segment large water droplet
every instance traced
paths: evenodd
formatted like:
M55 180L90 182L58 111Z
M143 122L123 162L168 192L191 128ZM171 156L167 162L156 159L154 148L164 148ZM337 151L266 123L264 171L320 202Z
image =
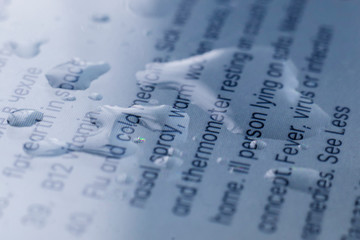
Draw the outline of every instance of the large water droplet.
M42 41L28 42L13 42L15 41L9 42L9 44L13 51L15 55L21 58L32 58L36 56L40 53L40 46L47 42L44 40L40 40Z
M46 77L50 85L55 88L60 88L72 90L83 90L88 89L92 81L98 78L110 70L110 65L105 62L91 62L79 59L80 58L75 58L70 61L59 65L50 70L46 75Z
M42 121L43 117L44 114L38 111L31 109L22 109L14 111L8 116L7 120L8 124L14 127L27 127L32 126L38 122Z

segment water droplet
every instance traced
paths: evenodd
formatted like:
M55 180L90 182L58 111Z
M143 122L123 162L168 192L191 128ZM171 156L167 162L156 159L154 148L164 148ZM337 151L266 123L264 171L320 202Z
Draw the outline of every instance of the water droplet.
M218 157L216 160L216 162L220 165L226 165L227 164L227 160L221 157Z
M58 156L70 152L68 144L59 140L55 138L48 138L44 140L39 142L36 146L37 147L31 146L29 146L26 144L23 145L23 148L26 153L33 156L39 156L43 157L50 156Z
M141 137L137 137L134 141L134 143L143 143L147 140L145 138Z
M277 176L281 177L286 176L289 182L288 187L291 189L302 191L308 193L312 188L316 188L317 184L317 182L320 178L319 171L314 169L308 168L297 167L287 168L283 167L283 168L270 169L265 173L264 177L272 182Z
M28 146L26 142L22 147L27 154L38 157L55 156L63 155L64 154L75 151L76 152L81 152L96 155L115 158L120 158L128 156L134 154L137 150L136 146L134 146L134 143L128 142L124 143L120 145L115 145L108 135L104 136L99 134L89 137L88 141L83 146L79 147L67 142L61 141L55 138L50 138L37 142L36 147L32 146Z
M128 7L131 12L138 16L151 18L158 17L162 17L166 15L173 4L171 1L165 0L128 0Z
M126 199L128 194L127 191L126 191L119 189L115 189L114 192L114 196L116 199L117 200L124 200Z
M145 30L144 33L144 35L148 37L152 35L152 31L150 30Z
M93 21L99 23L106 23L110 21L110 19L109 15L105 14L104 14L96 13L98 14L93 14L91 18L92 20Z
M229 107L225 109L226 113L222 114L224 118L223 123L230 132L238 134L246 134L246 130L251 128L251 120L258 121L253 124L261 124L262 138L277 139L286 139L291 125L299 127L306 126L304 138L310 137L319 133L329 122L329 116L310 98L297 91L299 83L295 66L291 61L283 62L281 68L281 76L276 80L265 80L257 78L246 79L244 72L255 72L261 69L268 70L273 51L269 48L261 47L255 47L252 54L241 53L235 48L216 49L204 54L170 62L147 64L144 71L137 72L136 76L140 85L147 83L147 76L155 74L158 78L156 82L159 89L167 90L170 96L171 90L175 90L174 95L179 93L188 94L192 104L196 105L208 114L214 114L208 109L216 109L215 103L221 104L218 93L220 87L217 79L227 79L228 72L240 79L241 87L231 89L240 93L234 94ZM307 117L293 117L297 114L296 109L291 110L289 106L296 106L300 100L307 103L312 108L310 113L306 113ZM272 114L263 113L262 109L271 109ZM236 112L231 108L236 104ZM183 87L191 85L195 87Z
M88 89L92 81L98 78L110 70L110 65L105 62L91 62L82 60L78 58L75 58L70 61L59 65L55 67L47 72L46 77L50 85L54 88L60 88L72 90L83 90Z
M115 179L116 183L121 184L130 184L132 182L132 178L127 174L125 173L121 173L117 175Z
M137 72L136 76L140 85L147 82L147 76L152 74L159 75L159 80L157 80L158 87L165 90L186 91L197 91L191 95L191 102L207 112L214 107L214 103L218 101L217 96L206 84L207 80L203 82L201 81L202 71L207 69L208 64L211 63L217 65L223 66L222 62L229 61L228 58L234 54L234 49L222 49L220 50L214 50L208 53L201 55L199 55L185 59L164 63L153 63L147 64L145 70ZM225 114L224 124L229 131L241 131L229 114ZM189 83L195 87L191 89L181 89L185 86L189 86ZM210 72L219 67L212 67L210 66L208 71ZM228 113L232 112L229 108ZM188 73L190 68L192 72ZM211 76L215 74L208 74ZM223 68L219 71L222 72Z
M42 40L41 41L29 42L13 42L15 41L9 42L9 44L13 51L15 55L21 58L32 58L36 56L40 53L40 49L41 45L42 45L48 41Z
M171 169L179 167L183 164L183 160L179 158L171 156L165 156L163 157L157 158L154 162L157 166L168 169Z
M121 119L125 116L131 116L134 121L134 124L138 124L148 129L155 131L162 131L164 123L168 122L168 115L172 109L169 105L152 106L148 106L134 105L129 108L123 108L116 106L105 105L98 108L97 111L98 115L92 117L92 122L99 127L103 127L112 126L114 122ZM189 119L186 113L183 121L184 126L187 126ZM186 136L185 132L182 133Z
M3 21L8 19L8 15L7 6L9 5L10 1L11 0L4 0L0 1L0 21Z
M50 140L38 142L39 148L27 150L24 144L24 150L28 153L34 156L44 156L44 151L48 157L47 151L55 155L64 154L68 152L74 151L116 158L122 158L134 154L138 149L138 145L132 141L123 141L118 139L117 137L119 130L119 122L131 120L134 125L138 124L153 131L159 131L163 129L163 125L167 122L171 107L166 105L158 106L142 106L136 105L129 108L123 108L116 106L109 106L105 105L97 108L98 109L90 114L90 120L98 129L88 136L87 141L80 147L76 147L75 145L61 141L57 141L55 145L52 140L50 145L48 142ZM187 126L189 120L187 114L181 124L185 124L181 135L177 138L185 140L187 134L185 126ZM172 154L177 151L169 149L169 152ZM171 162L166 165L172 165L172 160Z
M103 97L101 94L97 93L93 92L95 93L91 93L88 97L90 99L96 101L100 101L104 98Z
M76 101L76 97L74 96L68 96L66 97L65 97L60 98L64 101Z
M310 147L306 144L301 144L297 146L299 147L298 148L302 150L306 150Z
M43 117L44 114L38 111L31 109L22 109L14 111L8 116L7 120L8 124L14 127L28 127L32 126L38 122L42 121Z
M158 105L159 103L159 101L155 99L150 99L148 103L154 105Z
M267 145L265 141L261 140L254 140L250 142L250 148L255 149L260 149L258 150L264 149Z

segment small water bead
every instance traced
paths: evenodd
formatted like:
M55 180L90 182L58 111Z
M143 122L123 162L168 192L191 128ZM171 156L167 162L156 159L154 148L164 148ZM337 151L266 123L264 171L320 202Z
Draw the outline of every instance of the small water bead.
M302 150L307 150L309 147L310 146L305 144L302 144L298 145L298 148Z
M311 168L295 167L287 168L284 167L280 168L270 169L265 173L264 178L270 180L268 181L273 181L278 175L281 176L287 175L288 184L288 187L291 189L297 190L308 193L310 189L316 188L318 180L320 179L320 172L317 170Z
M96 113L98 114L92 114L93 116L91 120L93 124L99 127L112 127L115 122L125 116L130 116L136 124L139 124L144 127L151 130L156 131L162 131L164 123L166 123L169 119L168 115L171 111L172 107L167 105L151 106L146 106L134 105L129 108L125 108L114 106L105 105L97 108ZM183 120L186 127L190 118L185 114Z
M68 96L66 97L65 97L60 98L64 101L76 101L76 97L74 96Z
M47 72L46 77L50 85L54 88L61 88L71 90L84 90L88 88L93 80L95 80L110 70L110 65L105 62L93 62L82 60L79 58L73 58L73 59L57 66Z
M96 13L98 14L93 14L91 18L92 20L93 21L99 23L106 23L110 21L110 16L106 14Z
M113 197L117 198L115 199L118 200L122 200L122 201L126 199L128 195L128 192L121 189L115 189L113 193L114 195Z
M147 140L145 138L141 137L137 137L134 141L134 143L143 143Z
M31 144L33 143L25 143L23 146L24 151L28 154L32 156L41 157L57 156L65 154L71 151L68 144L67 143L55 138L48 138L44 140L37 143L39 144L35 145Z
M121 184L130 184L132 182L132 178L127 174L125 173L121 173L117 175L115 179L116 183Z
M131 12L138 16L142 17L151 18L155 18L162 17L167 14L172 5L172 2L167 0L128 0L128 7Z
M21 109L14 111L9 115L7 119L7 123L11 126L16 127L28 127L32 126L38 122L42 121L43 119L44 114L43 113L36 110L30 109Z
M159 101L155 99L150 99L148 103L154 105L158 105L159 103Z
M250 148L254 149L258 149L260 150L266 148L267 144L265 141L261 140L254 140L250 142Z
M104 98L103 97L101 94L97 93L93 92L95 93L91 93L88 97L90 99L94 101L100 101Z

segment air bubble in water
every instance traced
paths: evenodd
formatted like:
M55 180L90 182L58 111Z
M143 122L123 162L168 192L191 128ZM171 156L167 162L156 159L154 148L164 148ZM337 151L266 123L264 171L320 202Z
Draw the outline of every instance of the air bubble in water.
M98 78L110 70L110 65L105 62L91 62L79 59L80 58L75 58L67 62L59 65L55 67L47 72L46 77L50 85L54 88L60 88L72 90L83 90L88 89L92 81Z
M106 23L110 21L110 19L109 15L105 14L101 14L100 13L96 14L93 14L91 18L92 20L93 21L99 23Z
M44 113L31 109L21 109L19 110L14 111L8 116L7 120L8 124L14 127L28 127L32 126L38 122L42 121Z
M13 51L15 55L21 58L32 58L36 56L40 53L40 46L47 42L44 40L40 40L42 41L28 42L13 42L15 41L9 42L9 44Z
M101 94L94 92L95 93L91 93L88 97L90 99L94 101L100 101L104 98L103 97Z

